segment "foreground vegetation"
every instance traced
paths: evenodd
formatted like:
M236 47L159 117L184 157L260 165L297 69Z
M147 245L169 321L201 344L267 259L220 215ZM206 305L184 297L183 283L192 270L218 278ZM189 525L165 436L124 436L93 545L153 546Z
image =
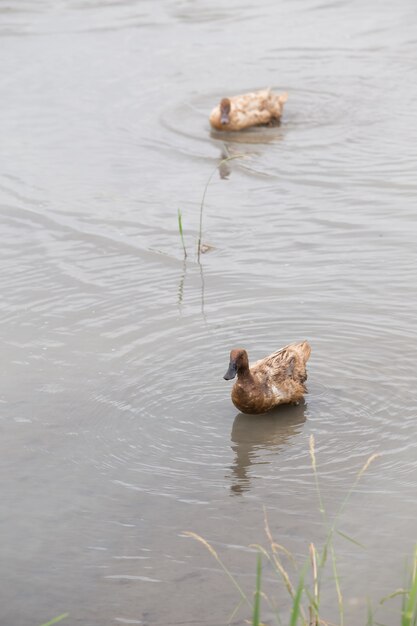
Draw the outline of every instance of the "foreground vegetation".
M321 604L324 573L331 566L335 588L335 601L339 618L338 626L345 626L345 609L334 545L335 533L354 543L360 544L337 528L338 521L358 483L371 464L379 455L375 454L371 456L357 474L355 481L346 495L332 521L327 516L322 497L317 468L314 437L310 436L310 454L318 498L320 512L327 531L326 538L320 550L311 542L303 567L299 568L292 554L273 539L264 507L265 531L269 544L267 549L260 545L250 546L257 550L256 582L255 591L252 599L245 593L237 580L224 564L215 549L202 537L192 532L186 532L185 535L194 538L205 546L216 560L239 594L240 600L228 619L229 624L235 619L239 610L245 605L251 616L251 621L245 621L253 626L262 626L261 617L261 599L268 604L269 609L273 611L278 625L284 624L278 609L270 598L262 589L262 562L267 561L271 566L288 593L290 600L290 613L286 623L290 626L336 626L323 618ZM417 626L417 548L416 548L410 570L408 584L380 600L378 609L387 601L397 596L402 596L401 614L398 623L402 626ZM363 622L364 626L385 626L374 617L376 612L369 602L368 613ZM285 556L286 562L291 563L295 573L295 584L283 561Z
M256 581L253 597L248 597L235 577L224 564L213 546L202 537L193 532L183 533L202 543L215 559L238 592L240 600L228 619L228 625L237 617L238 612L245 605L249 619L244 622L256 626L263 626L261 619L262 602L268 605L269 613L274 612L276 623L281 626L347 626L345 620L345 608L333 538L337 534L358 545L357 541L339 530L336 525L358 483L378 455L372 455L356 475L356 479L341 503L332 521L328 517L325 509L321 492L317 468L314 437L310 436L310 457L318 498L320 512L327 531L325 540L319 549L311 542L302 567L298 567L294 556L285 548L274 540L270 528L265 507L264 512L265 531L268 542L267 548L257 544L251 547L257 550ZM402 600L398 622L399 626L417 626L417 546L408 573L407 584L380 600L377 610L392 598L400 596ZM286 620L282 619L278 608L262 589L262 569L264 561L269 564L286 590L290 600L290 608ZM335 603L339 617L337 625L325 619L322 614L322 589L326 568L331 568L335 589ZM363 626L385 626L375 618L376 612L369 602L367 616L364 616ZM66 612L41 626L52 626L68 617ZM290 574L288 566L284 562L290 564L295 576Z

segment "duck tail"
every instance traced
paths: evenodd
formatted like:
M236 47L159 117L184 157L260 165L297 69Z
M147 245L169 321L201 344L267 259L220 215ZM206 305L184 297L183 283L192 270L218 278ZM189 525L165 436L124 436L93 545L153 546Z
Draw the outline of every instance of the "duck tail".
M311 352L311 348L308 342L304 341L296 346L303 359L305 363L307 362L310 356Z
M276 94L270 93L270 100L269 104L271 113L278 119L282 116L284 105L288 98L288 93Z

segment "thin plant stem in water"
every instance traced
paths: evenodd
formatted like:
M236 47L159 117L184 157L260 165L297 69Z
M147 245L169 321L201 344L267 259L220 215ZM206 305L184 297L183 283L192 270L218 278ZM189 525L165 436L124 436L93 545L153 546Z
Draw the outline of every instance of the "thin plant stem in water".
M203 219L203 215L204 205L205 199L209 185L214 175L218 170L218 168L225 163L232 160L240 158L244 158L244 155L238 154L227 157L223 159L217 164L215 169L211 173L206 183L204 190L200 207L200 212L199 231L197 247L197 259L200 264L201 249L202 241Z
M180 209L178 207L178 226L182 245L183 249L184 257L185 260L187 257L187 253L184 239L182 221L182 214Z

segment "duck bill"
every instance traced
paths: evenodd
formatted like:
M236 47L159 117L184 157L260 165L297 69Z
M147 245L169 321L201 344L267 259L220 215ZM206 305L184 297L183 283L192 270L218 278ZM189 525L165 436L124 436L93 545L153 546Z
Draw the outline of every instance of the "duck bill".
M229 367L223 378L226 380L229 380L234 379L237 373L237 368L235 363L231 362L230 361Z
M230 121L228 112L226 111L222 111L221 114L220 121L222 125L227 125L229 122Z

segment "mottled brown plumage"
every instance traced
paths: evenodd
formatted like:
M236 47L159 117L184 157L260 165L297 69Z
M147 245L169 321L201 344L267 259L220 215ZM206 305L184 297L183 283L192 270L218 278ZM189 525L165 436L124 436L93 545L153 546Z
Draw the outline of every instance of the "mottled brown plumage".
M284 104L289 96L285 93L278 95L274 94L269 88L259 91L245 94L228 98L223 98L219 104L213 110L210 115L210 123L212 127L218 130L235 131L240 130L254 126L268 124L281 118L283 111Z
M235 349L231 351L229 368L224 377L227 380L234 378L237 373L237 380L233 387L231 397L235 406L244 413L263 413L283 403L298 403L303 397L306 391L305 382L307 378L306 365L310 355L311 349L307 341L289 345L263 359L256 362L250 367L247 352L243 349Z

